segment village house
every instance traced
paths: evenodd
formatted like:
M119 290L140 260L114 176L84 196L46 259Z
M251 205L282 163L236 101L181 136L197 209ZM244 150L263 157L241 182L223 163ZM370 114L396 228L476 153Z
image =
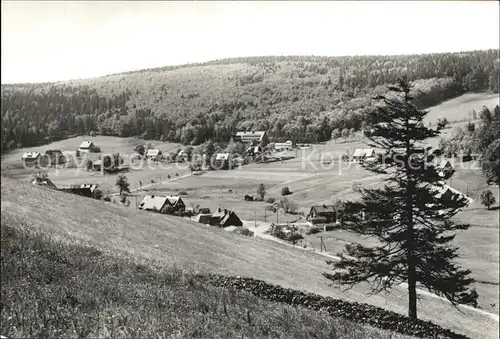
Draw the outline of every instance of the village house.
M53 189L57 189L56 185L46 176L41 175L37 175L32 182L33 184L47 187Z
M91 141L83 141L80 145L78 151L84 153L98 153L100 152L100 148L97 146Z
M374 149L356 149L353 154L352 159L355 161L359 162L365 160L369 158L373 158L377 155Z
M455 170L453 166L449 160L445 159L444 159L440 161L441 162L437 165L436 169L441 177L443 177L448 173L453 173Z
M233 165L231 160L231 154L229 153L217 153L215 157L215 159L214 164L216 169L232 169Z
M63 162L64 156L61 150L57 150L56 149L52 150L47 150L45 151L45 155L50 159L50 163L53 164L59 164Z
M269 139L266 131L253 131L245 132L241 131L232 136L232 140L235 142L240 142L244 144L257 145L265 146L269 143Z
M66 187L64 187L57 189L63 192L70 193L87 197L93 197L93 194L95 190L100 186L96 184L83 184L77 185L79 184L75 185L71 185Z
M158 149L148 149L146 153L146 159L149 159L153 161L159 161L162 159L163 155L163 153Z
M38 152L25 152L22 156L21 158L23 162L26 166L32 167L38 165L36 164L40 164L41 158L41 154Z
M337 221L337 213L336 209L334 205L316 205L311 207L310 211L307 217L307 220L314 224L319 223L333 223Z

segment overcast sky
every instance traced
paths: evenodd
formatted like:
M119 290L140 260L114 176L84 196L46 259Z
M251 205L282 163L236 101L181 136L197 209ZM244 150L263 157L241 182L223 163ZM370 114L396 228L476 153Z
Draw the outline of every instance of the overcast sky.
M241 56L286 55L319 55L324 56L378 54L400 54L460 51L479 49L499 48L499 4L495 1L450 2L443 1L407 2L344 1L306 2L231 1L211 2L96 2L72 1L44 2L2 1L1 62L1 83L53 81L92 77L124 71Z

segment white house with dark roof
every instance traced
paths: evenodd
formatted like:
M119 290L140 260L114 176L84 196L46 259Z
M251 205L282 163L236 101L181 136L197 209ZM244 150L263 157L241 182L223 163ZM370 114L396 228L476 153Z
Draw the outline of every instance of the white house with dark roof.
M37 152L26 152L22 155L21 159L25 165L29 166L33 166L36 165L39 160L41 156L41 153Z
M96 152L96 153L100 151L99 147L96 145L91 141L83 141L80 145L79 149L77 149L81 152L86 153Z

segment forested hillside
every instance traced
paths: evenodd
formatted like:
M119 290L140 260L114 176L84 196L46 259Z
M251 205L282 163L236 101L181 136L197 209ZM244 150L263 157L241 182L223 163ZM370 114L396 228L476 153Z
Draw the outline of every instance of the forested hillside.
M308 57L254 57L219 60L205 63L145 70L96 78L56 83L1 85L2 151L39 144L77 134L99 133L104 135L133 136L196 145L210 139L214 141L227 141L234 130L268 130L275 140L294 139L298 142L329 141L333 129L350 129L359 130L371 124L372 96L386 92L386 85L395 82L398 76L405 74L415 85L416 102L422 109L469 91L491 90L499 93L499 50L488 50L459 53L401 56Z

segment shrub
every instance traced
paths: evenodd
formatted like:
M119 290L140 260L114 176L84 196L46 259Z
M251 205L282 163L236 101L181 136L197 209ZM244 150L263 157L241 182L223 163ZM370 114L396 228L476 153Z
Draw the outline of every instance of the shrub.
M276 199L274 197L270 197L266 199L266 202L271 204L275 203Z
M111 202L111 197L110 196L106 196L102 199L107 202Z
M481 200L481 204L483 204L489 210L491 207L496 201L496 200L491 190L486 190L482 191L481 194L480 198Z
M285 188L284 186L281 190L281 195L284 196L291 195L292 193L287 185Z
M175 176L177 176L178 178L179 175L176 171Z
M316 226L313 226L309 228L306 232L307 235L319 233L321 230L320 228Z

